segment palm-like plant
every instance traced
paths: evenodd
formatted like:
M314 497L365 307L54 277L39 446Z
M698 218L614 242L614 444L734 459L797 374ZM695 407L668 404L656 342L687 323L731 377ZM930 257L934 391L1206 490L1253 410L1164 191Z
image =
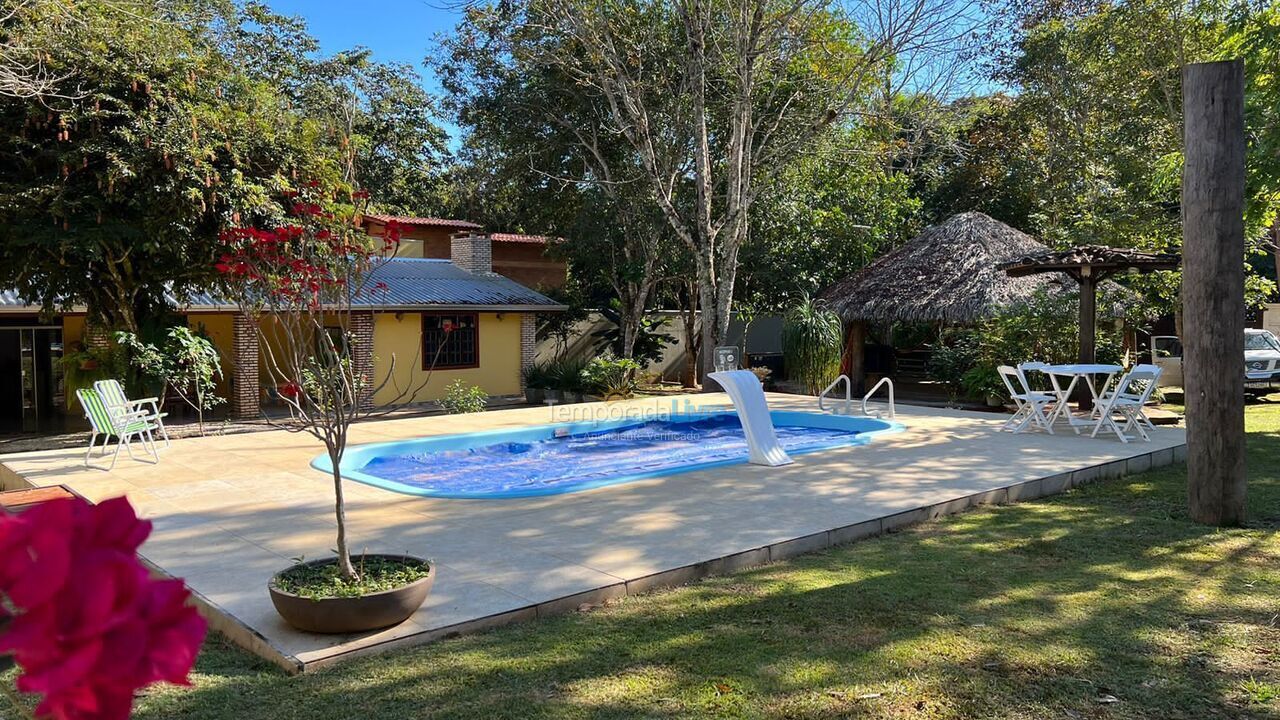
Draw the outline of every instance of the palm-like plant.
M801 383L808 394L818 394L839 372L842 344L842 322L836 314L827 308L824 302L811 298L806 292L800 302L785 314L781 340L785 364L788 377Z

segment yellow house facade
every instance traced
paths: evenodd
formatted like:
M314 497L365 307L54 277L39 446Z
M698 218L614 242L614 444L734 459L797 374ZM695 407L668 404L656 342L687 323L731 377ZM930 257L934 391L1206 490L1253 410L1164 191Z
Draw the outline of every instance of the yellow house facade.
M349 316L334 317L325 325L345 332L354 362L375 385L382 384L372 400L375 405L422 403L438 399L455 379L480 388L490 396L512 396L523 392L523 371L534 362L536 315L564 310L564 306L492 270L489 237L460 232L452 240L450 259L396 258L384 261L373 272L373 281L386 285L386 290L356 302ZM68 390L59 358L81 345L89 347L106 342L105 333L87 327L84 312L69 312L49 321L17 299L0 296L0 367L23 384L0 389L0 426L35 430L67 407ZM280 349L280 340L270 315L254 321L225 301L205 295L178 309L190 327L204 333L219 351L224 372L217 394L229 398L231 415L252 418L281 404L276 389L291 379L273 377L268 356Z

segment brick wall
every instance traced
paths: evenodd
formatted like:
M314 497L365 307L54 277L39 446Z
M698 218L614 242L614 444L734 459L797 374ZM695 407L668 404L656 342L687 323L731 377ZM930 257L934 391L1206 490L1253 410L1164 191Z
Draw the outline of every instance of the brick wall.
M492 244L488 236L469 233L457 233L451 237L451 261L458 267L473 273L489 273L493 272L492 255Z
M233 341L231 411L232 416L236 418L253 418L260 415L259 349L259 335L255 320L243 314L236 314L233 323Z
M111 331L104 326L96 322L86 322L83 332L82 342L86 349L102 349L108 347L110 343Z
M532 313L522 313L521 317L520 338L520 388L525 390L525 370L534 363L536 352L536 315Z
M349 333L350 351L353 365L356 376L362 379L362 386L366 389L360 399L360 409L367 410L373 408L373 396L372 389L376 383L373 374L373 347L374 317L371 312L356 312L351 314Z

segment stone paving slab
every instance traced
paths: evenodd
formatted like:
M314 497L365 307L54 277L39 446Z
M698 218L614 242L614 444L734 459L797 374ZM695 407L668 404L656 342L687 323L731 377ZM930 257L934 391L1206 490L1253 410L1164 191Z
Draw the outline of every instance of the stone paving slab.
M390 629L360 635L322 636L294 631L277 617L265 587L269 577L299 557L323 557L331 551L334 535L331 478L308 465L323 448L310 437L281 431L175 440L155 466L122 458L112 472L83 469L80 450L53 450L0 456L0 488L64 485L95 502L124 493L156 526L141 554L161 571L186 579L213 625L235 641L291 671L318 668L354 656L573 610L588 604L820 550L982 504L1024 500L1178 461L1186 454L1183 430L1160 427L1149 443L1087 438L1062 429L1055 435L998 433L1003 415L901 406L897 415L905 431L876 437L870 444L797 456L793 465L776 468L741 465L708 469L555 496L500 500L456 500L407 496L353 482L345 483L350 536L356 551L413 553L436 561L439 576L428 602L408 621ZM390 419L360 424L352 429L352 444L542 424L565 419L565 409L523 408L461 416ZM576 420L596 414L665 408L685 397L571 406ZM814 399L771 393L769 403L777 409L815 410ZM687 397L699 404L725 405L723 394Z

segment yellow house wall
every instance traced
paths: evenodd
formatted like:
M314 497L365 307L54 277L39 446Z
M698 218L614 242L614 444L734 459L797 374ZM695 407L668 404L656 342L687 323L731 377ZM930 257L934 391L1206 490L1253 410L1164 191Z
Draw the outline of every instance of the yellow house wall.
M74 342L83 342L83 335L85 323L85 317L82 315L62 315L62 328L64 352L68 352L70 345Z
M442 396L445 386L457 379L478 386L490 395L511 395L520 393L520 313L479 313L479 367L467 369L435 370L424 387L419 388L429 374L423 369L420 349L421 335L421 315L417 313L383 313L375 316L374 333L374 380L379 383L391 369L394 357L394 378L375 395L375 404L418 402L437 399ZM396 398L402 391L419 389L415 397Z
M218 382L216 392L220 397L229 398L230 380L234 372L233 364L234 358L234 344L233 315L229 313L212 313L208 314L192 314L187 316L188 326L194 331L204 330L220 355L222 375Z

